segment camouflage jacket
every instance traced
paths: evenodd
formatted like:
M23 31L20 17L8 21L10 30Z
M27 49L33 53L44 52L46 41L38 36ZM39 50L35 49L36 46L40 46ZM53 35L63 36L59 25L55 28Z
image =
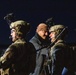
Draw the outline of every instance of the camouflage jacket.
M63 69L67 64L69 60L68 49L68 48L64 41L62 40L60 40L56 42L51 48L50 52L52 63L52 75L61 75Z
M1 75L28 75L29 73L28 69L29 63L28 65L29 60L28 62L29 58L28 56L30 55L28 48L28 45L24 39L19 39L13 43L9 46L5 52L1 58L0 56L0 65L1 71ZM30 47L30 46L29 45L29 47Z

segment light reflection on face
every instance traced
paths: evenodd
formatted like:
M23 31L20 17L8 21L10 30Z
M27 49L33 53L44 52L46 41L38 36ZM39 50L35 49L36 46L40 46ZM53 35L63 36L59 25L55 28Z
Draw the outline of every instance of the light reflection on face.
M15 29L11 29L11 34L12 40L14 43L17 39L16 29L15 31Z
M51 40L51 42L54 42L56 38L54 37L56 37L56 33L53 31L51 32L50 32L49 36Z

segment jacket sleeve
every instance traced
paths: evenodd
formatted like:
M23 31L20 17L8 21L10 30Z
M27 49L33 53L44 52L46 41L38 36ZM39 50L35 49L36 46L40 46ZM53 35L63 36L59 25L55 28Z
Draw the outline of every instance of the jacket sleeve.
M54 48L51 52L52 65L52 75L61 75L64 65L64 54L65 54L63 50L64 49L58 48Z
M1 62L0 67L4 69L5 69L10 66L11 62L13 61L14 55L13 47L11 46L9 47L8 47L3 55L3 56L0 57L0 64Z

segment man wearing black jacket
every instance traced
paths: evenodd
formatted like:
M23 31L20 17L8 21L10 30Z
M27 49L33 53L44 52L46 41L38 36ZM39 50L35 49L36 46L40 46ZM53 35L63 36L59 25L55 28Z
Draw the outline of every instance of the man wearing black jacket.
M34 75L43 75L41 74L43 67L43 65L45 60L48 55L48 49L46 48L44 48L40 49L40 48L48 44L49 44L48 37L48 26L44 23L40 23L37 27L35 36L33 36L33 37L30 41L35 47L37 53L36 56L36 65L35 70L33 74ZM40 50L38 50L39 48Z

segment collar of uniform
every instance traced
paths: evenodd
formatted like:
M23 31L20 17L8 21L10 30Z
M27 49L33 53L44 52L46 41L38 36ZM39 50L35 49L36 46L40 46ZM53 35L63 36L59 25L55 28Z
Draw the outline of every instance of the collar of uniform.
M14 42L17 43L25 42L25 39L19 39Z
M59 43L63 43L65 41L61 40L58 40L55 44Z

